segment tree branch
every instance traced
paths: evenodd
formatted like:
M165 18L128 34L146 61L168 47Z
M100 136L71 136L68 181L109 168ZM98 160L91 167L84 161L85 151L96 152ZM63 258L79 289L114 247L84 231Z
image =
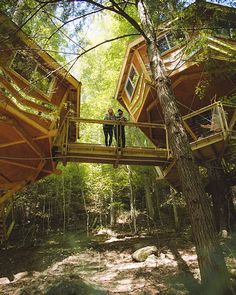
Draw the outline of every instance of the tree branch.
M88 16L96 13L99 12L103 11L103 9L100 9L87 13L84 14L74 18L65 22L52 33L50 37L49 35L48 41L59 31L66 25L76 20L78 20L82 18L84 18Z

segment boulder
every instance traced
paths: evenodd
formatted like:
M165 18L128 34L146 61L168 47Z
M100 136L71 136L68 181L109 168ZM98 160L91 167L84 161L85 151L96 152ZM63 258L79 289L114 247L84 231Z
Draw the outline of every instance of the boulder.
M146 260L145 259L145 263L146 267L150 267L153 268L154 266L154 268L158 266L158 258L153 254L149 256L148 256Z
M6 277L1 277L0 280L0 285L3 285L11 283L10 282L10 280Z
M147 258L149 256L153 254L157 253L157 247L155 246L146 246L148 247L141 248L135 251L132 255L132 257L135 261L140 262L144 262Z

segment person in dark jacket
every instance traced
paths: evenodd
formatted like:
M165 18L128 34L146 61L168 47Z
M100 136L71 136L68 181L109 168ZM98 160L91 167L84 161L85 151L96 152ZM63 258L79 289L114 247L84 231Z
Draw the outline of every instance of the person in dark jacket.
M115 126L115 137L117 142L117 146L120 147L124 148L125 146L125 126L120 124L119 126L119 124ZM121 109L118 109L118 112L116 116L116 120L120 122L124 122L128 120L124 117L123 112Z
M114 128L113 124L109 124L105 123L104 125L103 123L103 128L105 139L105 145L107 146L111 146L113 137L113 128ZM114 113L112 109L113 108L109 108L107 113L105 115L104 120L112 120L112 121L116 120L115 114Z

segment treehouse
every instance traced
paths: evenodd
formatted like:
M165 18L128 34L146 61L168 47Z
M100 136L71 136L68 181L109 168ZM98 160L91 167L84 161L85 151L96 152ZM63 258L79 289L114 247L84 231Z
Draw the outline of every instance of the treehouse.
M210 3L205 3L204 10L193 3L184 12L183 19L177 20L173 23L165 23L157 37L158 47L166 69L167 74L171 81L173 91L180 111L183 117L185 127L195 155L198 161L206 161L223 155L226 147L226 143L235 127L235 113L234 106L224 103L235 95L236 80L236 9ZM161 124L165 123L157 92L154 88L147 52L147 47L144 38L140 37L128 45L125 57L117 86L115 97L130 114L135 122L144 122ZM143 128L142 130L146 135L157 147L168 148L168 138L166 138L164 130ZM217 130L210 126L212 112L217 112L219 128ZM173 162L164 169L164 176L177 173L173 168ZM190 15L197 19L192 20Z
M11 210L7 209L3 206L13 193L19 190L27 184L35 181L52 173L57 173L56 164L52 157L52 150L54 138L58 133L66 115L68 112L78 115L80 106L80 88L81 84L72 76L45 51L41 48L21 30L4 14L0 13L0 90L0 190L1 194L0 203L0 219L6 218ZM77 130L75 124L71 130L70 137L75 139ZM5 223L0 222L0 235L3 230ZM5 229L5 234L9 236L11 226L7 233Z

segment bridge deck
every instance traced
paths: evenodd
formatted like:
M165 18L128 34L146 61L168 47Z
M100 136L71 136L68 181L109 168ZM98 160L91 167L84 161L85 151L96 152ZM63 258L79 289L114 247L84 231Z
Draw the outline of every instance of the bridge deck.
M120 164L131 165L156 166L163 166L169 163L168 156L168 149L155 148L131 147L122 148L112 147L108 147L100 145L79 143L73 143L68 145L66 154L63 154L60 148L56 153L56 157L60 159L65 162L74 162L74 161L90 163L104 163L116 165Z

